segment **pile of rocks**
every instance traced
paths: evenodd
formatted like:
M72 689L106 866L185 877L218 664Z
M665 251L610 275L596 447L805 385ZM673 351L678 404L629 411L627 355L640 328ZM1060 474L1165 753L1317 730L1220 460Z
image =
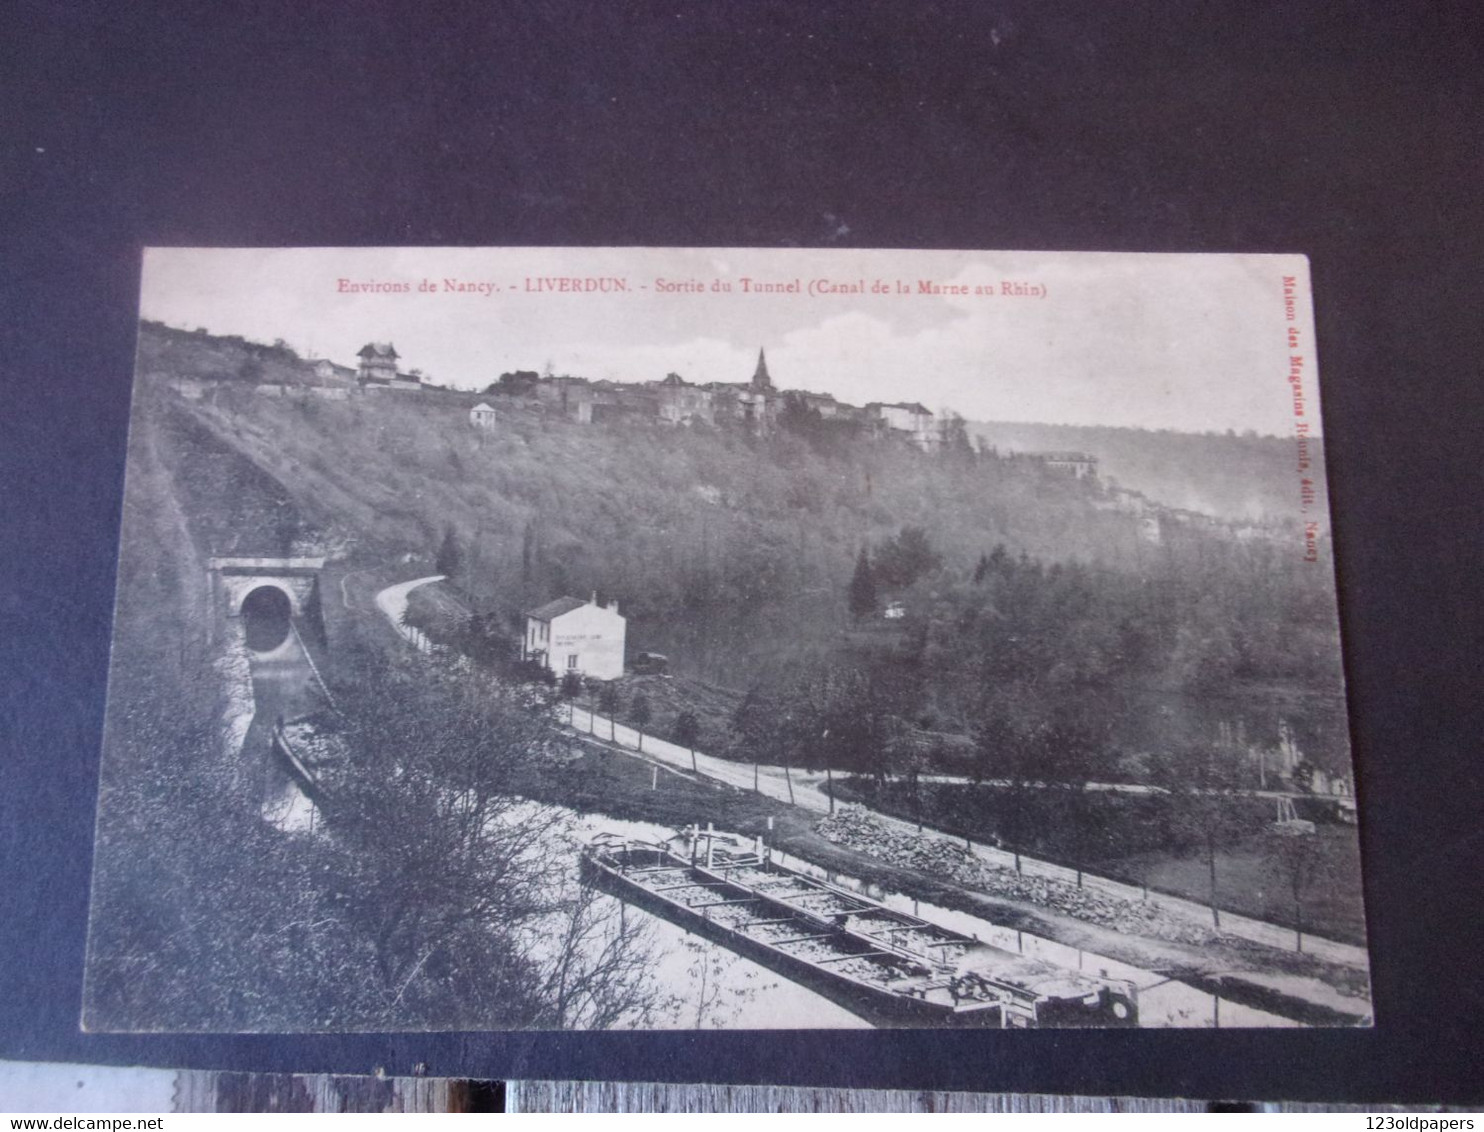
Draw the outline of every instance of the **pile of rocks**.
M816 824L815 831L830 841L845 845L891 863L949 877L967 883L976 880L981 862L958 844L939 837L890 828L863 807L846 805Z
M997 868L981 862L980 878L975 887L994 894L1023 899L1123 933L1141 935L1185 943L1204 944L1214 935L1210 929L1174 914L1155 904L1122 898L1056 879L1019 874L1009 869Z
M890 828L862 807L846 806L816 823L815 831L830 841L861 851L888 863L946 877L975 890L1026 901L1121 932L1195 944L1204 943L1213 938L1211 930L1150 903L1126 899L1057 879L1025 875L983 861L959 844L934 835Z

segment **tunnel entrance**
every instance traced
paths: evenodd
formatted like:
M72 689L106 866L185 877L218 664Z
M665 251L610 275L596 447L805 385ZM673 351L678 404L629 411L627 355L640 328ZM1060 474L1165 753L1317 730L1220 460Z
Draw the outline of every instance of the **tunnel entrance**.
M250 591L243 601L241 609L247 647L254 652L269 652L283 644L289 634L292 609L289 596L276 586L264 585Z

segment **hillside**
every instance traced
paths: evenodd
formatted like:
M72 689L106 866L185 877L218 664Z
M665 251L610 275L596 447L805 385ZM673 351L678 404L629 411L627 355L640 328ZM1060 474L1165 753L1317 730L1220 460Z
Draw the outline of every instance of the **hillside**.
M629 622L628 649L666 652L678 675L737 690L823 665L874 665L910 714L958 732L970 728L990 688L1004 710L1071 715L1105 712L1121 742L1143 747L1202 738L1224 728L1271 745L1284 718L1305 746L1344 766L1343 711L1325 541L1318 567L1300 565L1295 541L1238 541L1229 529L1165 515L1130 514L1099 479L1077 479L1038 461L958 451L930 455L896 440L669 426L640 419L578 425L529 399L493 396L499 427L476 430L468 421L469 396L443 392L319 396L306 380L267 395L239 374L264 346L144 327L138 411L152 416L199 553L325 552L339 568L431 572L440 546L456 548L455 582L473 605L516 631L519 612L565 593L616 598ZM849 587L863 549L878 568L877 607L900 600L906 616L897 623L851 615ZM909 528L921 544L918 567L893 579L888 561ZM1047 434L1065 447L1094 445Z
M1002 453L1069 451L1085 452L1098 458L1100 475L1166 506L1207 513L1231 520L1261 520L1265 518L1294 518L1300 503L1295 444L1291 438L1252 435L1183 433L1174 431L1001 422L970 422L969 432ZM1327 500L1320 475L1319 506L1311 510L1328 530ZM1317 439L1309 446L1314 467L1323 468L1323 442Z
M235 336L215 336L202 329L188 331L145 320L142 325L136 361L140 375L213 381L286 384L308 387L346 386L350 382L344 367L336 367L341 373L324 378L316 372L314 360L303 358L286 343L260 344Z
M465 399L456 395L380 396L334 401L305 396L263 397L236 380L220 382L199 400L171 398L170 431L191 471L178 477L192 497L187 507L215 553L256 540L278 553L306 527L353 547L357 557L429 556L451 528L463 552L468 590L513 610L563 591L615 595L633 620L655 623L679 609L730 607L833 626L845 625L844 587L861 546L878 544L908 524L924 524L944 561L965 570L996 544L1051 561L1090 560L1133 566L1150 552L1129 518L1101 508L1098 490L1025 462L936 460L904 445L863 441L824 453L790 434L760 442L739 433L626 422L594 427L546 417L535 404L500 398L501 427L490 434L469 427ZM228 340L176 338L157 350L145 334L146 382L220 376L249 354ZM243 461L225 480L220 464L230 454Z

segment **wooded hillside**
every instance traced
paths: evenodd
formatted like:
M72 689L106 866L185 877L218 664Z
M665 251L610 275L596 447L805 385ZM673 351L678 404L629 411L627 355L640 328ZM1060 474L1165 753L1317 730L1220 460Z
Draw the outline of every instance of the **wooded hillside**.
M464 399L435 392L366 394L335 402L303 392L265 397L241 380L215 382L198 400L173 394L167 381L232 370L233 342L176 336L149 372L147 395L166 398L179 481L189 485L192 529L245 554L256 539L269 554L310 540L355 566L406 561L410 576L452 549L459 587L513 630L520 611L566 593L616 598L629 622L629 648L665 652L677 673L742 690L799 666L882 663L914 686L912 711L950 732L973 729L988 688L1040 713L1105 713L1123 743L1201 740L1223 726L1272 743L1282 718L1323 763L1344 768L1343 711L1327 541L1317 564L1303 563L1299 532L1244 542L1217 523L1202 525L1126 513L1103 483L1025 459L974 451L965 444L930 454L896 440L790 426L762 439L739 429L684 428L637 420L581 425L546 410L534 399L492 396L500 417L493 431L471 427ZM1243 458L1268 451L1281 477L1289 452L1266 439ZM1180 442L1197 455L1224 438L1185 437ZM872 582L868 594L858 585L863 557Z
M998 422L970 422L969 433L1001 452L1079 451L1097 457L1101 476L1168 506L1213 514L1231 520L1295 517L1299 504L1296 442L1290 437L1259 436L1251 433L1200 434L1127 428ZM1319 476L1317 506L1312 506L1309 518L1318 518L1328 531L1327 496ZM1317 438L1308 443L1312 467L1323 467L1323 441Z

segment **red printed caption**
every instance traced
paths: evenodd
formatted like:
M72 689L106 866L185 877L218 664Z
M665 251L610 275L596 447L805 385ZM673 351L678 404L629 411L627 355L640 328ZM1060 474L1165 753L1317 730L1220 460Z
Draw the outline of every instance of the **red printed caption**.
M966 283L930 279L797 277L782 279L763 279L744 276L733 279L680 279L658 278L640 283L623 276L529 276L513 280L450 277L409 279L335 278L335 292L344 295L386 295L407 294L485 297L508 293L541 295L657 293L662 294L724 294L742 296L795 295L816 298L851 296L1019 298L1046 299L1049 291L1044 281L1003 279L994 282Z
M1316 484L1312 475L1311 430L1312 426L1305 386L1306 357L1301 353L1302 339L1297 320L1298 281L1295 276L1282 276L1282 287L1288 355L1287 381L1290 387L1296 443L1297 468L1299 480L1301 514L1307 516L1318 501ZM1304 523L1304 562L1318 562L1319 521L1305 518Z

